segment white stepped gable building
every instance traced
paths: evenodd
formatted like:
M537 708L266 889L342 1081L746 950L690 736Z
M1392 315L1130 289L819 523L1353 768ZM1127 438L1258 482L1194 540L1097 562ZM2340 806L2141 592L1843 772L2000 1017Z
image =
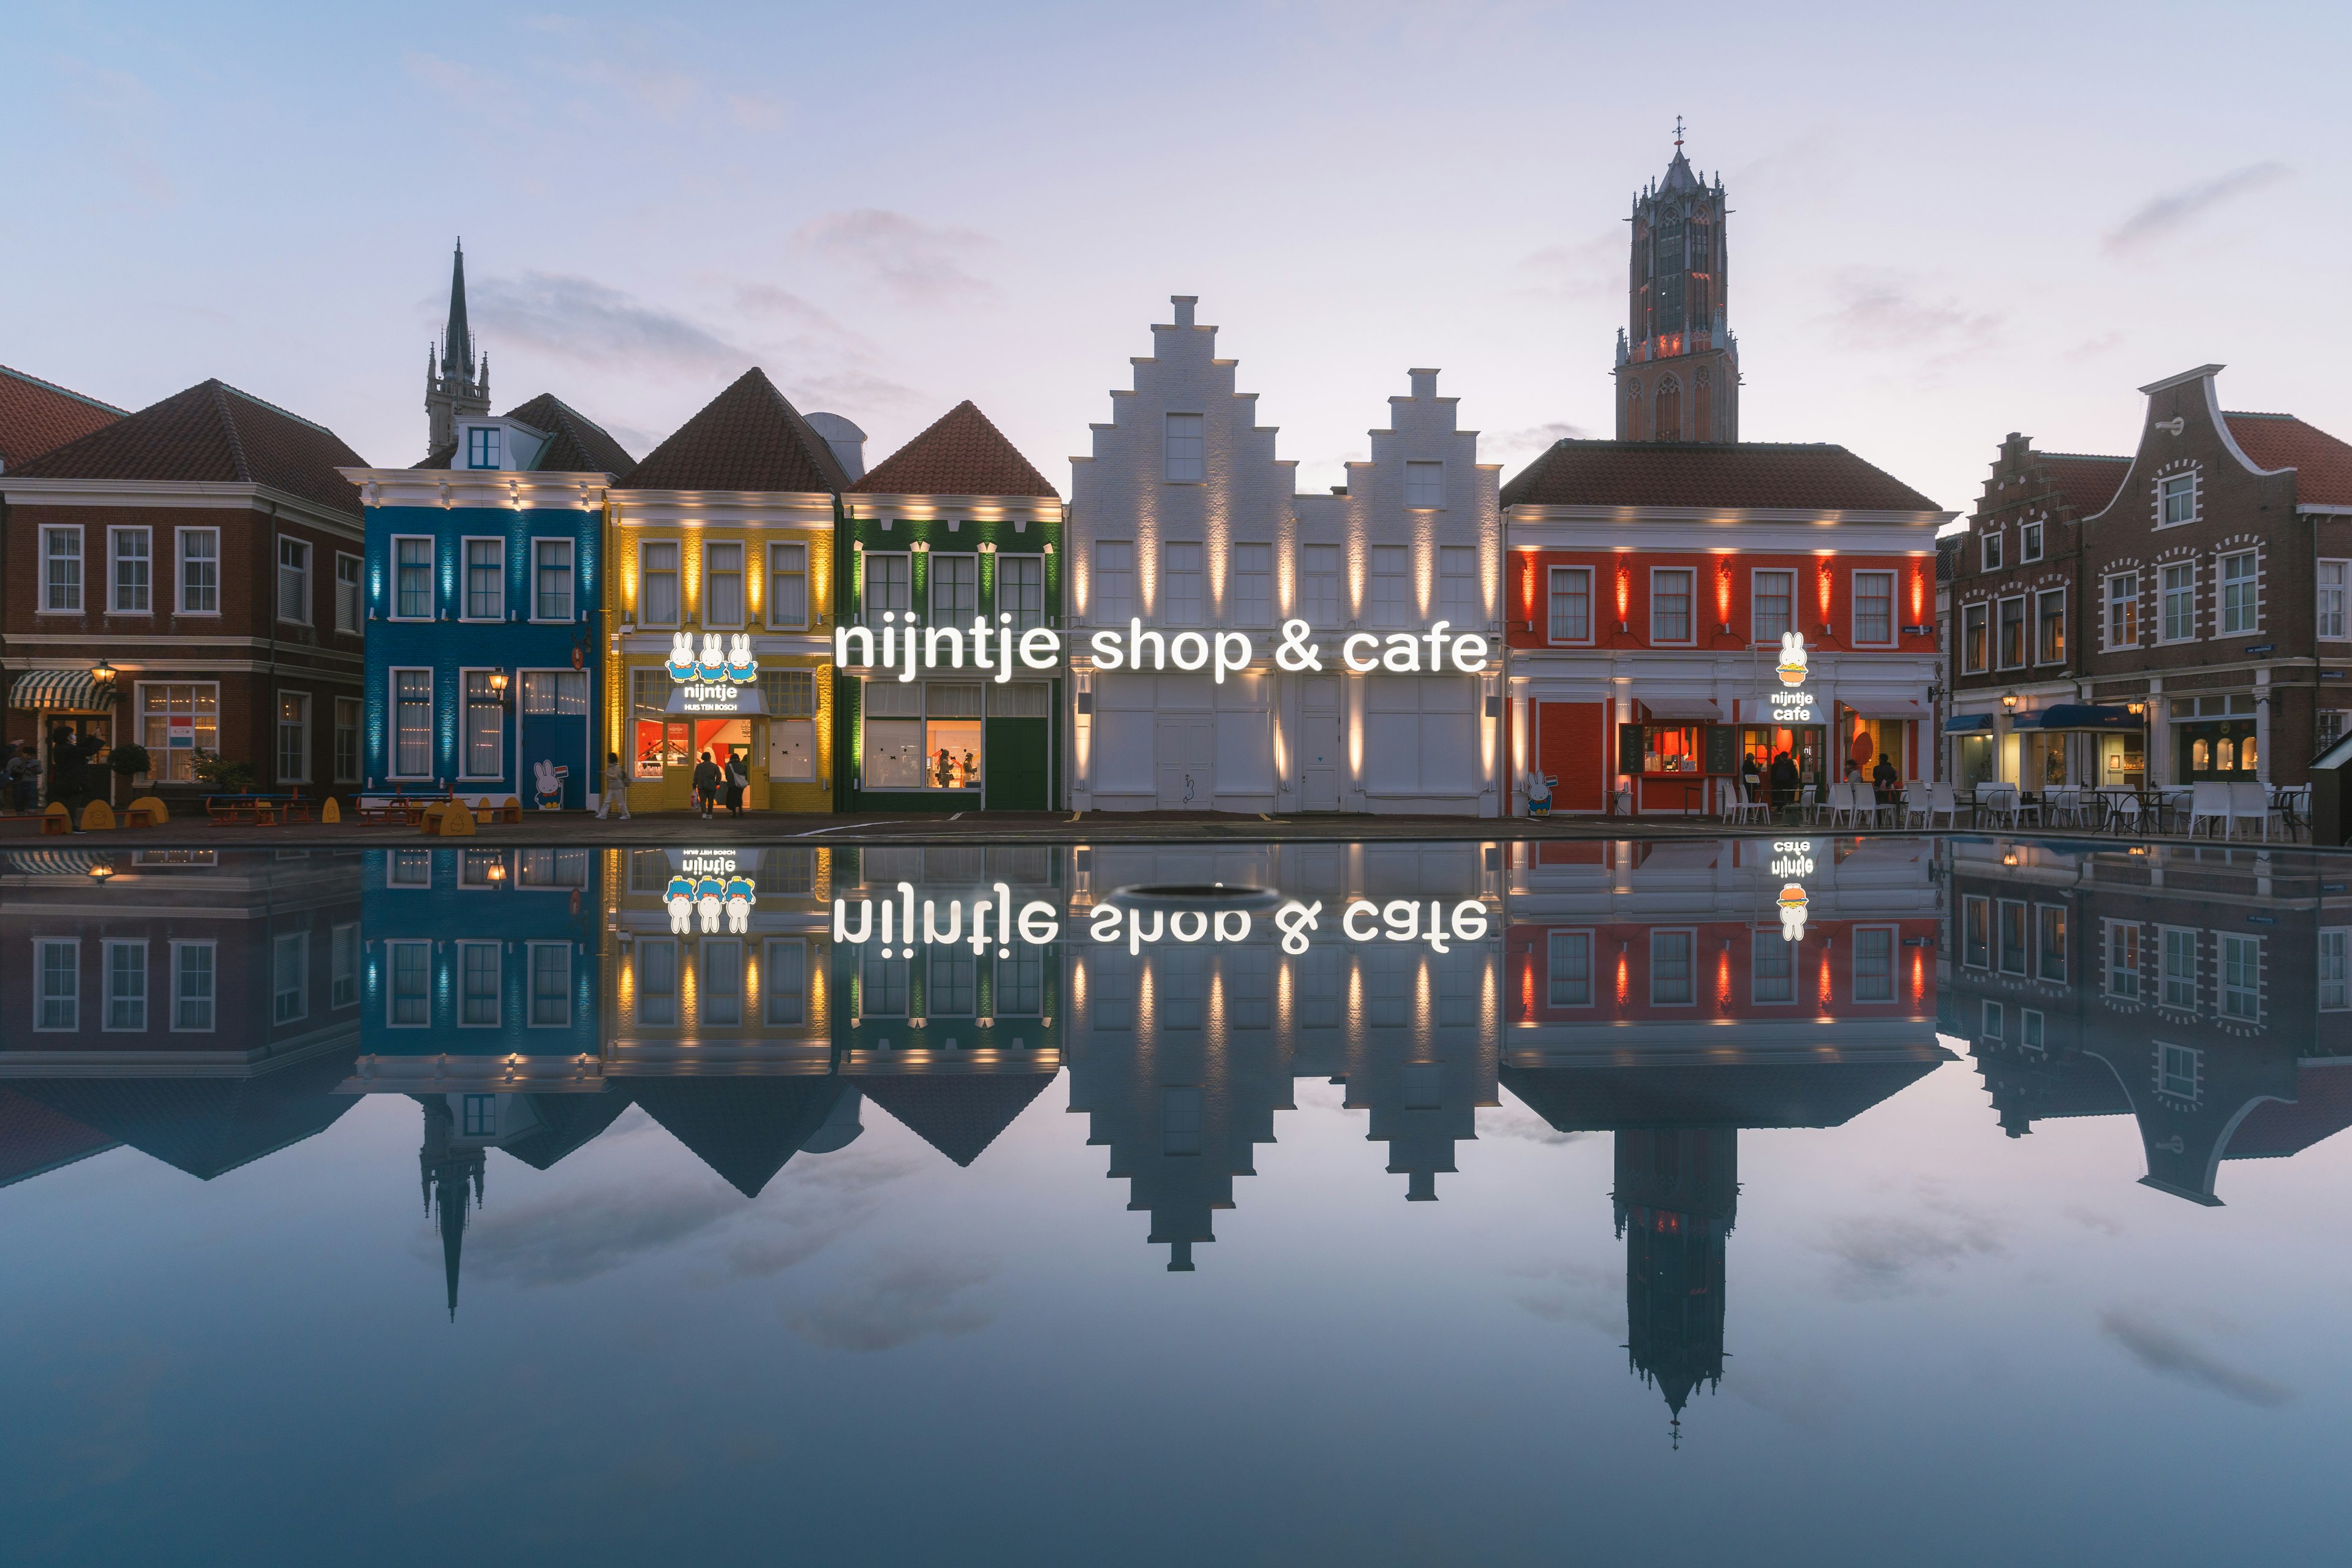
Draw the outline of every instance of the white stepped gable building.
M1436 371L1411 371L1411 395L1391 397L1389 428L1370 431L1370 459L1348 465L1348 485L1331 495L1296 494L1295 461L1276 456L1276 429L1256 423L1255 395L1236 391L1235 362L1214 357L1214 328L1195 323L1193 298L1176 296L1174 322L1153 326L1155 353L1136 360L1134 390L1113 393L1113 421L1093 426L1093 455L1072 459L1070 636L1079 695L1071 710L1072 805L1079 809L1496 814L1500 808L1501 532L1497 466L1478 463L1476 433L1455 429L1455 400L1435 395ZM1250 641L1248 668L1218 679L1216 668L1181 668L1174 640L1192 631L1191 650L1237 631ZM1289 621L1305 621L1312 635L1285 634Z

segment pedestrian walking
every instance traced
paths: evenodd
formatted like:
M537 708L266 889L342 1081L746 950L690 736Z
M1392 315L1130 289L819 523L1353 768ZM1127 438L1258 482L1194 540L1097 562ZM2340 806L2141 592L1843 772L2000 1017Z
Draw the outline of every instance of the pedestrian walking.
M692 773L692 790L697 800L700 816L707 821L711 818L717 795L722 781L721 770L712 762L710 752L704 750Z
M740 818L750 780L747 769L740 752L731 752L725 767L726 805L730 816Z
M628 821L631 816L628 796L628 782L617 753L608 752L604 790L596 815L599 820L605 820L617 804L619 820Z

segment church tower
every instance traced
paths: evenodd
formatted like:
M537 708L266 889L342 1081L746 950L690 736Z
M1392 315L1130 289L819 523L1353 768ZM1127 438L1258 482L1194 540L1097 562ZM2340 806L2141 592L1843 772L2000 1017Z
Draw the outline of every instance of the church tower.
M1718 174L1712 187L1694 174L1683 153L1682 125L1678 117L1673 158L1664 178L1635 197L1632 212L1628 327L1621 331L1616 351L1616 437L1619 440L1737 442L1738 366L1736 340L1727 329L1726 309L1727 261L1725 193Z
M426 409L428 416L428 457L455 446L457 418L489 413L490 402L487 353L477 358L467 320L461 240L455 253L448 314L436 364L433 349L428 345Z

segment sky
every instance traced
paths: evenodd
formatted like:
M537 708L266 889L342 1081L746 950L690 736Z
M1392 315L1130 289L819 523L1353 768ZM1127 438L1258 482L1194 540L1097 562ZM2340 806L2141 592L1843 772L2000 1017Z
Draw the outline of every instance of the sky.
M1678 113L1692 162L1729 196L1729 321L1742 346L1744 438L1840 442L1956 511L1971 505L2002 435L2021 429L2047 450L2126 452L2137 437L2140 384L2216 361L2227 407L2287 411L2352 436L2338 366L2352 337L2325 279L2352 237L2352 132L2337 79L2352 8L2298 4L2076 5L1581 5L1286 0L1187 5L989 5L197 6L17 0L0 15L0 52L15 65L0 126L0 363L132 408L214 375L331 427L373 464L406 465L424 456L423 358L445 311L451 243L466 240L473 320L500 409L553 391L641 455L753 363L800 405L856 419L873 462L970 397L1061 488L1174 294L1194 294L1306 490L1338 482L1414 365L1429 365L1507 475L1560 435L1607 435L1631 198L1666 167Z

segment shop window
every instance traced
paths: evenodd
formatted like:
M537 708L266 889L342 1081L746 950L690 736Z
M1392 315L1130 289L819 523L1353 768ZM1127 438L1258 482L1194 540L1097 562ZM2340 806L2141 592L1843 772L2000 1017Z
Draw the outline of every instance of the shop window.
M1243 543L1233 546L1232 621L1241 626L1266 626L1273 623L1272 547L1264 543Z
M1964 606L1962 613L1962 652L1964 671L1981 672L1988 668L1989 636L1989 605L1981 602Z
M2259 612L2257 595L2256 554L2252 551L2223 555L2220 563L2221 605L2221 630L2225 633L2252 633L2259 628Z
M1887 647L1895 644L1895 574L1890 572L1858 571L1853 574L1853 637L1857 646Z
M1205 600L1202 589L1202 545L1195 542L1172 542L1163 544L1163 569L1160 597L1160 620L1170 626L1202 626Z
M1692 599L1695 574L1690 569L1654 569L1651 575L1651 611L1650 641L1660 644L1687 644L1693 640Z
M1787 570L1759 570L1751 574L1751 641L1765 645L1777 645L1782 637L1795 628L1795 572Z
M769 546L766 590L768 626L778 629L803 629L809 625L808 552L806 544L774 542Z
M983 688L977 683L867 681L862 686L864 732L861 756L862 787L867 790L972 789L982 784L983 744Z
M496 538L468 538L462 542L465 554L465 619L476 621L503 621L505 617L505 585L502 542Z
M730 628L746 626L744 545L739 541L709 541L704 547L704 577L701 598L701 622L706 626Z
M2000 667L2005 669L2023 667L2026 663L2026 601L2023 595L1999 600L1999 645Z
M1339 547L1332 544L1307 544L1300 548L1302 587L1300 615L1316 628L1337 628L1342 621L1342 598Z
M2106 647L2111 650L2137 647L2140 642L2139 612L2139 574L2135 572L2114 574L2105 579L2105 617Z
M1592 570L1588 567L1554 567L1549 570L1549 640L1556 643L1580 643L1591 641L1591 595Z
M1643 773L1698 773L1704 770L1702 744L1703 727L1696 724L1679 725L1641 725Z
M1134 547L1131 542L1105 540L1095 542L1090 619L1100 625L1124 625L1135 616Z
M692 730L689 721L667 718L666 709L672 683L666 670L659 668L635 668L629 671L634 739L632 777L640 780L660 780L665 767L685 767L691 760Z
M1001 617L1009 614L1015 632L1047 626L1045 593L1045 563L1042 556L1000 553L996 558L995 607Z
M680 626L679 544L672 540L642 542L640 549L639 624L648 626L665 627Z
M2062 664L2066 657L2064 622L2064 592L2062 588L2041 591L2036 596L2036 662L2043 664Z
M142 712L142 743L151 755L151 777L157 782L187 783L194 781L193 763L196 751L218 752L218 687L216 683L142 684L138 689Z
M178 531L179 565L179 611L184 615L214 615L218 613L219 531L213 529L183 529Z

